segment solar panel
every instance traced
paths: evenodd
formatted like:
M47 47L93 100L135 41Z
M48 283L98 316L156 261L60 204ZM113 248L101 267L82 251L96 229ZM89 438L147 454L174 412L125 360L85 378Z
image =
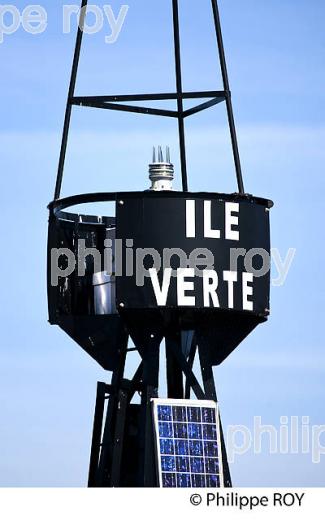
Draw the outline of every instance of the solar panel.
M212 401L175 400L171 399L153 399L153 413L160 487L199 487L203 488L210 487L224 487L223 476L218 405Z

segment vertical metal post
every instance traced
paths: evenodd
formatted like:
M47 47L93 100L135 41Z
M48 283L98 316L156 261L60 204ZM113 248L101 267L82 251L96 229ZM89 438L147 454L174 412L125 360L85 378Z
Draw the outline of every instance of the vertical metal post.
M96 476L98 465L100 449L101 438L103 418L105 399L105 392L106 384L98 381L97 386L97 392L95 410L94 420L92 441L90 461L88 484L88 487L94 487L96 484Z
M174 343L175 348L181 349L181 338L176 338L166 337L166 354L167 392L168 398L179 399L184 399L184 395L183 374L182 370L173 353L169 346L170 341Z
M205 394L207 399L211 399L217 403L218 401L214 378L212 364L210 358L210 348L208 343L201 337L198 344L199 355L203 382ZM219 422L221 441L221 452L223 464L224 480L224 487L232 487L232 484L227 455L222 425L220 416L220 414L218 418Z
M151 410L151 399L158 397L159 373L159 357L161 338L158 337L152 341L152 344L146 344L143 359L143 390L141 398L141 412L142 420L140 441L142 454L142 463L139 468L140 472L139 476L143 487L156 487L158 482L156 473L153 438L153 428Z
M114 390L109 399L107 408L106 417L102 439L102 447L98 464L98 469L96 477L96 487L105 487L110 484L111 475L110 474L111 469L112 453L113 440L114 436L115 420L119 397L118 390L122 380L125 368L127 349L127 341L122 345L119 353L120 357L118 365L112 375L111 385Z
M57 176L55 190L54 199L58 199L60 197L65 161L68 138L71 116L72 107L71 103L71 99L74 95L77 75L82 41L85 17L87 8L88 0L82 0L81 4L78 27L76 42L71 75L68 96L65 115L63 132L61 146Z
M221 69L224 88L226 96L226 104L232 144L234 160L235 164L237 181L239 193L245 193L240 158L239 153L237 136L236 131L232 105L226 61L223 40L220 18L217 0L211 0L218 46Z
M123 448L124 436L126 424L126 416L128 401L128 396L126 390L119 390L117 398L117 403L115 424L114 441L112 456L112 460L110 480L110 487L121 487L121 468L123 452Z
M189 354L188 361L189 366L193 371L193 367L196 353L197 349L196 339L195 339L192 344L192 346ZM190 399L191 393L191 386L189 381L187 377L186 379L185 386L185 399Z
M173 17L174 39L175 62L176 80L177 96L178 118L179 135L180 155L181 162L182 184L184 193L188 191L187 169L186 158L185 135L183 108L182 74L181 65L180 42L179 15L178 4L178 0L172 0L173 8Z

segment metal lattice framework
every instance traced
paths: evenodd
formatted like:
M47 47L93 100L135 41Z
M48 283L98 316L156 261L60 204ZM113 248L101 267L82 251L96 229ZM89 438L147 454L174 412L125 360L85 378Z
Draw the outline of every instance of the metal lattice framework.
M220 64L224 90L187 92L183 91L180 43L179 10L178 0L172 0L176 88L176 92L172 93L138 94L99 96L75 96L76 82L88 0L82 0L81 5L79 24L77 35L70 83L65 115L64 126L54 199L60 198L70 124L73 106L93 107L102 109L175 118L178 119L179 141L182 181L183 192L188 192L188 183L185 138L185 118L200 112L222 102L226 103L227 112L239 194L245 194L235 125L223 41L217 0L211 0ZM127 103L146 101L160 101L163 100L177 100L177 110L168 110L139 106L128 105ZM184 101L189 99L208 100L184 111Z

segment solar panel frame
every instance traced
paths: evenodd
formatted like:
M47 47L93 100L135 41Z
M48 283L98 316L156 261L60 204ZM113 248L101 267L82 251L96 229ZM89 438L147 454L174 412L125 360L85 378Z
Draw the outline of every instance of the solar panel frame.
M224 487L223 463L222 458L219 408L218 403L210 400L168 399L156 398L152 400L152 405L159 487ZM160 412L164 415L159 417L159 407L166 407L165 411ZM201 416L203 409L206 416Z

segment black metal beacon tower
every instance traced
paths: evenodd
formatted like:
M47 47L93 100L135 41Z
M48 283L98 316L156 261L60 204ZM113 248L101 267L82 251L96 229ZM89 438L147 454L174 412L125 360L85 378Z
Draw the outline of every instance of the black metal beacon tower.
M48 259L48 298L50 323L58 325L112 376L110 384L98 383L89 472L89 487L208 487L231 486L231 482L221 424L213 371L249 334L257 325L266 321L269 314L270 277L268 268L270 248L269 212L273 202L245 193L239 155L217 1L211 1L224 88L220 91L183 92L182 83L178 0L171 0L175 51L176 92L168 93L75 97L75 88L87 1L83 0L74 56L54 199L49 206ZM60 198L71 113L73 105L175 118L178 124L183 191L172 191L174 171L167 148L166 156L160 147L150 166L151 189L141 192L93 193ZM239 192L230 194L189 191L188 184L184 122L186 118L222 102L226 104ZM104 201L115 202L115 214L102 217L75 213L68 209L76 205ZM148 102L158 100L175 100L178 110L164 110L127 104L134 102ZM127 378L125 370L127 357L133 351L138 351L140 362L133 375ZM184 109L184 100L199 100L194 108ZM159 388L160 374L166 369L166 387ZM53 263L57 262L58 276L53 275ZM167 363L160 363L164 347Z

